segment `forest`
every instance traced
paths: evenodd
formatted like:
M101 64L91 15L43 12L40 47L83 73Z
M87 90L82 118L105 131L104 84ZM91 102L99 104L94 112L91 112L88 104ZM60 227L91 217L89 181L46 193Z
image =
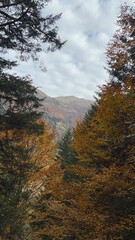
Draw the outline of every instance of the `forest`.
M0 47L1 51L0 62L0 240L135 240L135 234L135 8L126 4L122 5L117 20L118 28L109 42L106 48L107 71L109 75L107 83L100 87L96 94L94 103L83 119L77 122L76 127L67 131L61 139L57 139L57 133L53 131L46 121L42 119L43 112L38 110L42 103L43 99L37 99L37 89L33 86L31 77L21 77L7 72L22 61L39 59L39 53L43 51L43 43L50 52L64 47L65 42L60 39L56 22L61 18L61 14L42 17L42 10L49 1L39 0L12 0L8 1L2 0L0 4ZM11 50L18 51L21 58L17 61L12 61L5 56Z

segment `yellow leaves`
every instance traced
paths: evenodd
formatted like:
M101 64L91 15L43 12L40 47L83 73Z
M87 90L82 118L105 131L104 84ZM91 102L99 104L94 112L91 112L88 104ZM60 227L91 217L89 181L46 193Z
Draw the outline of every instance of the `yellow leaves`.
M118 31L114 37L114 41L110 42L107 54L109 64L109 70L113 78L112 84L108 84L102 87L100 91L96 112L92 118L85 119L76 126L73 133L73 142L71 147L77 152L78 159L74 164L66 166L66 170L80 178L78 181L74 180L65 182L60 174L56 176L46 185L50 195L49 201L43 199L43 205L48 207L38 218L50 224L44 227L39 233L46 232L55 239L64 239L66 235L74 237L79 240L97 239L102 240L106 239L110 240L114 240L134 239L134 222L135 218L133 215L134 210L135 184L134 166L135 144L135 86L131 69L132 63L131 55L129 51L129 44L131 39L125 39L125 33L129 34L131 29L124 23L121 36ZM45 160L49 166L47 148L43 153L41 148L33 160L37 164L40 157L39 165L44 172L45 168L41 166ZM42 146L42 138L39 145ZM54 149L50 147L52 153ZM126 21L123 17L122 21ZM117 80L115 83L115 77Z
M55 133L52 132L51 128L47 125L45 124L44 128L45 128L44 132L42 135L36 136L35 135L31 136L25 136L25 144L27 141L27 143L32 149L30 157L30 160L31 164L35 164L33 169L29 174L29 178L28 187L32 188L33 196L38 194L39 193L43 190L44 192L44 187L48 180L49 176L53 175L53 173L57 170L59 163L54 161L54 157L55 159L57 155L56 147L57 147L56 137L55 139Z
M109 168L105 168L100 172L94 175L93 180L91 184L91 186L94 190L95 192L96 188L97 185L97 187L100 186L102 190L103 191L104 191L104 196L107 196L107 192L108 193L111 191L114 196L117 194L117 196L123 195L124 196L125 194L129 195L129 187L128 187L130 184L130 190L132 187L132 191L135 187L135 183L134 181L135 179L134 172L132 167L128 166L119 167L115 165L113 165ZM132 181L132 186L131 184ZM103 194L103 192L101 193ZM97 192L96 194L98 194ZM99 193L100 195L100 192Z
M134 204L133 205L134 199L134 192L135 186L134 175L134 171L132 167L128 166L119 167L115 165L110 166L112 167L106 168L94 175L92 181L86 182L85 187L89 191L90 201L93 206L93 210L98 214L94 216L97 223L95 227L95 231L96 231L98 235L98 239L104 239L103 235L108 233L111 239L116 239L115 236L119 236L120 233L122 237L121 240L125 239L123 236L128 230L132 232L134 228L134 218L133 214Z
M54 157L55 159L57 155L56 147L57 148L56 134L52 131L51 127L44 123L44 132L42 135L38 135L32 134L30 135L25 132L27 131L21 130L19 131L15 129L9 131L1 132L0 137L1 139L5 139L5 141L10 141L13 146L21 149L21 148L25 150L23 151L28 151L27 159L18 159L18 164L20 164L20 166L24 164L27 164L31 167L27 171L26 175L28 180L27 181L27 186L24 186L24 188L34 189L32 191L32 195L37 194L37 190L39 192L43 185L43 183L47 181L47 177L51 175L58 167L58 162L54 161Z
M116 239L122 239L120 240L128 239L128 234L131 234L131 239L133 239L132 234L134 230L134 218L133 211L134 213L135 183L134 167L135 155L135 85L129 75L127 78L127 82L119 86L109 84L101 88L100 98L98 102L97 110L92 118L86 124L85 120L78 124L74 132L73 146L78 155L78 166L75 166L75 170L71 169L85 181L79 185L82 190L78 199L72 195L77 206L80 206L83 212L79 213L78 208L74 209L74 217L76 212L80 218L84 216L87 220L90 230L93 225L92 235L87 235L87 239L96 239L101 240L106 239L107 235L109 240ZM89 207L90 212L84 213L85 206ZM70 187L78 193L73 186ZM85 221L85 226L87 226Z
M78 154L80 160L85 159L91 161L91 160L100 162L105 161L109 161L116 160L115 157L111 154L113 149L120 147L124 148L125 140L128 144L126 146L128 152L129 146L134 145L127 140L133 136L134 130L134 125L133 125L135 117L135 100L133 94L128 93L123 89L127 89L126 86L119 87L107 85L102 88L102 93L96 113L92 120L87 127L84 122L77 126L74 132L74 140L73 145ZM130 86L130 93L132 90L132 86ZM133 152L133 147L131 147Z

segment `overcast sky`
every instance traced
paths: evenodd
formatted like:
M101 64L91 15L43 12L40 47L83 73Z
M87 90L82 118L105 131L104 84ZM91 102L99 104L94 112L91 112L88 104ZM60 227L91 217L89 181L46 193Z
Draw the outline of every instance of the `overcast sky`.
M41 53L41 60L45 65L48 71L44 72L39 69L38 64L36 64L31 61L21 64L18 69L17 72L22 75L30 74L33 80L33 84L48 95L53 97L58 96L63 96L72 95L89 99L92 99L98 89L98 86L104 84L109 77L104 69L106 59L105 54L106 47L108 42L111 38L116 29L116 18L119 13L121 3L126 2L122 0L53 0L52 3L49 3L48 10L54 14L62 12L62 17L57 24L59 28L59 34L63 40L67 40L67 42L61 50L54 53ZM127 0L127 5L133 5L134 0Z

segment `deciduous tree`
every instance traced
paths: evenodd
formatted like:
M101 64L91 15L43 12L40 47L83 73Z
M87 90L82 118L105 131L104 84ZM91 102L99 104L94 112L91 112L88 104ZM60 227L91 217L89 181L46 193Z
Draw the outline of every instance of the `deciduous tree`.
M109 83L104 86L100 89L97 109L91 121L87 121L87 126L84 121L78 125L74 132L74 141L73 145L78 154L80 161L88 162L91 167L89 173L86 172L83 188L84 192L89 192L89 200L91 203L91 214L85 215L89 223L93 220L94 226L92 232L92 239L108 240L115 239L120 239L122 240L135 238L134 225L135 214L134 201L135 196L134 171L135 137L135 90L133 58L134 40L134 13L133 9L124 5L121 10L121 16L119 20L121 28L116 34L110 44L107 57L110 59L109 64L109 70L111 78ZM125 34L127 38L124 42L123 37L123 31L128 30ZM131 50L131 43L132 45L132 53Z
M1 197L0 201L1 207L0 215L1 221L0 228L0 232L2 239L27 239L27 238L31 232L29 220L29 212L32 211L33 206L40 198L42 192L45 187L45 183L48 177L53 171L56 167L57 163L53 159L56 154L56 148L57 144L56 142L55 135L49 126L42 123L45 128L44 134L37 136L35 134L29 135L26 130L17 131L16 129L8 131L8 138L10 141L10 149L5 150L7 154L7 158L2 162L1 160L1 168L2 172L1 179ZM5 134L3 131L1 138L5 139Z

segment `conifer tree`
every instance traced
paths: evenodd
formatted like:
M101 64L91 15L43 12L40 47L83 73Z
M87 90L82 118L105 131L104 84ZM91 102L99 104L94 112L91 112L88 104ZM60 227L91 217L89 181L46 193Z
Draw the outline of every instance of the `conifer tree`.
M9 53L10 50L16 51L19 55L21 60L26 60L31 57L34 60L38 60L37 53L41 52L44 48L53 51L60 48L63 44L58 36L58 29L56 25L57 20L61 17L61 14L54 15L46 13L45 17L42 15L46 8L49 1L21 0L18 1L14 0L6 1L2 0L0 3L0 47L1 54L0 61L0 190L1 194L0 199L0 235L2 240L17 239L27 239L23 234L25 217L22 207L20 209L20 205L23 201L25 209L25 201L28 197L26 189L24 189L27 179L27 174L35 167L30 162L30 157L32 149L20 144L21 142L21 133L34 134L38 135L44 132L44 127L40 119L42 114L38 109L42 101L37 96L37 92L36 88L32 86L32 82L30 77L21 77L7 73L7 70L17 66L18 62L7 59L5 53Z
M63 44L58 36L58 29L56 25L57 20L61 17L61 14L54 15L50 14L47 14L47 6L51 0L42 0L36 1L30 0L24 1L26 0L18 0L20 1L12 0L8 1L2 0L0 3L0 20L1 18L0 27L1 51L3 54L11 49L19 52L22 60L31 57L37 61L37 53L43 51L43 48L53 51L62 46ZM5 59L4 56L0 58L1 67L10 67L16 63ZM46 46L42 45L42 43L46 43Z
M74 168L74 166L77 162L77 154L73 148L72 147L73 136L71 131L69 128L61 140L59 144L58 151L59 152L58 159L60 161L61 165L61 167L64 171L64 178L66 181L70 181L75 178L76 178L75 174L71 171L72 165Z

